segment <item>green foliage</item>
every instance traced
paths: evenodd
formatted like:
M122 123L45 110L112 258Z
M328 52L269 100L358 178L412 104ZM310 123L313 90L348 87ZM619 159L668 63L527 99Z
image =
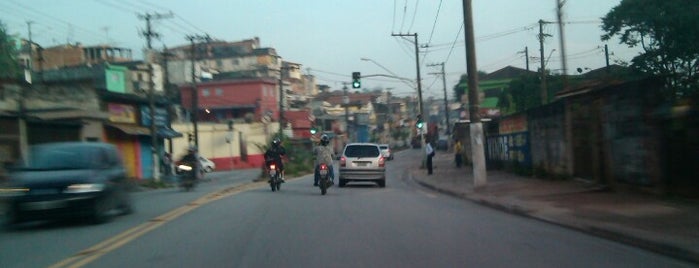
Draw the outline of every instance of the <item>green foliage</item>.
M468 94L467 89L468 91L468 75L466 74L462 74L459 81L453 88L454 97L457 102L460 102L462 98L462 95L467 94ZM487 75L487 73L483 71L478 71L478 74L479 80Z
M0 79L15 79L19 76L21 72L20 67L16 59L17 53L15 46L15 42L13 38L7 33L6 27L4 23L0 22Z
M605 34L600 37L605 42L617 35L620 39L620 43L633 47L641 47L644 52L632 59L632 67L645 73L665 77L668 96L679 97L691 95L697 96L699 86L699 33L699 1L693 0L622 0L620 4L614 8L602 18L603 23L602 28Z
M524 111L530 108L541 105L541 99L540 95L541 81L539 76L533 75L524 75L511 81L507 89L503 90L499 98L498 106L507 114Z
M293 177L314 172L313 161L314 157L309 144L305 144L302 142L290 139L287 137L282 135L280 139L282 145L286 150L287 155L284 164L285 172L285 176L289 177ZM268 140L266 144L255 143L255 146L263 153L267 151L271 146L272 141L275 137L279 137L277 134ZM262 171L259 177L265 177L265 167L262 167Z

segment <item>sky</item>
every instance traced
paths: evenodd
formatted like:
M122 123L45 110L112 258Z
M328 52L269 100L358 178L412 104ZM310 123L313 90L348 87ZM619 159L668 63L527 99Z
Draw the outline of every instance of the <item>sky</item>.
M445 86L439 74L444 63L448 98L452 99L452 88L466 71L465 46L463 28L463 8L461 0L305 0L301 1L279 0L84 0L2 0L0 4L0 19L11 33L27 39L30 22L33 41L45 47L77 42L87 45L107 44L133 49L135 59L142 59L141 51L146 45L146 39L139 33L145 29L145 22L138 15L153 14L173 14L168 18L153 20L153 30L160 34L160 38L153 41L153 48L172 47L188 44L187 35L208 35L212 38L227 41L237 41L259 37L262 47L272 47L287 61L302 64L303 72L317 77L317 82L338 89L351 80L351 72L361 72L362 76L373 75L388 75L403 78L396 79L383 76L362 78L363 88L389 90L398 96L415 95L416 66L414 41L417 36L423 97L443 98ZM530 70L536 71L539 66L538 20L556 22L556 0L474 0L472 4L477 65L479 70L492 72L507 66L526 68L524 49L529 48ZM639 51L619 44L618 39L602 42L601 18L622 0L566 0L563 8L564 32L569 73L577 73L577 67L585 70L605 67L604 45L608 44L611 63L631 60ZM546 23L544 48L547 68L557 72L562 71L558 25Z

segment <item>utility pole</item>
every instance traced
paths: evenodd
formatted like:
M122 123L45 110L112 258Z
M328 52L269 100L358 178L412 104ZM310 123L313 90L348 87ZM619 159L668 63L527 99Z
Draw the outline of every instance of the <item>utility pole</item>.
M409 36L413 36L414 38L415 57L416 63L417 80L418 102L419 114L424 118L428 118L424 113L423 104L421 84L420 65L419 56L418 37L418 33L413 34L392 34L392 36L402 36L400 37ZM425 148L425 138L421 131L420 135L421 137L421 148ZM426 159L426 154L423 153L423 157L422 166L424 166Z
M542 105L547 103L547 98L548 96L547 91L546 72L545 68L544 45L544 41L545 37L550 37L551 35L543 33L543 25L551 23L540 19L538 23L539 23L539 38L540 46L541 76L541 89L540 93L541 97L541 103Z
M474 31L471 0L463 0L463 9L466 51L467 70L469 94L470 134L473 164L474 188L479 189L487 184L487 178L485 162L484 147L483 129L479 113L480 107L478 84L478 76L476 60L476 55Z
M436 64L431 64L427 66L441 66L441 74L443 82L444 94L444 109L445 115L446 133L444 134L448 135L451 134L451 126L449 120L449 111L447 93L446 85L445 70L445 64L443 61L442 63Z
M191 116L191 120L193 124L194 134L194 144L197 148L199 147L198 130L198 92L196 80L195 64L197 52L196 51L195 41L203 41L201 40L209 41L210 37L208 35L187 35L186 37L190 42L191 46L190 47L191 73L191 105L190 110Z
M284 97L283 78L283 74L284 66L283 68L283 63L282 61L282 66L280 66L279 75L279 93L280 91L279 98L279 136L280 140L282 138L284 133L283 133L285 122L284 105L284 101L285 95Z
M557 10L557 20L559 29L560 49L562 63L563 79L563 87L565 88L567 85L567 65L565 49L564 27L562 19L563 15L563 10L562 10L564 3L565 5L566 0L556 0Z
M151 147L152 159L153 159L152 168L153 179L158 183L160 180L160 173L159 175L160 161L158 151L158 141L156 125L155 96L155 87L153 77L154 77L153 70L153 64L154 56L152 50L152 43L151 41L153 37L158 38L159 34L153 31L151 23L152 19L164 19L173 17L173 14L153 14L147 13L144 15L139 14L138 17L146 21L146 30L141 33L146 37L147 45L146 63L148 67L148 74L149 78L148 85L149 89L148 93L150 116Z
M20 87L21 91L19 97L19 118L18 122L19 136L19 144L21 155L25 163L26 163L28 155L29 147L28 143L26 117L27 112L26 105L27 91L29 88L33 88L32 80L33 50L33 43L32 39L31 24L35 23L31 21L26 21L27 26L28 30L28 35L29 43L28 47L30 58L28 63L24 70L25 82L27 79L27 73L29 76L29 85L25 87Z
M529 71L530 69L529 62L529 58L528 47L525 47L525 50L523 51L518 52L519 55L519 53L523 53L525 54L525 58L526 70Z
M344 91L343 101L345 116L345 130L347 134L347 143L351 142L350 134L351 134L349 126L349 113L348 109L349 103L348 89L347 84L346 82L343 82L343 93Z
M608 46L609 45L605 44L604 49L605 53L606 67L606 72L609 73L609 65L610 67L609 60L609 55Z
M168 103L171 104L172 102L172 96L176 94L175 92L172 92L171 88L172 86L169 79L169 70L168 65L169 57L172 56L171 53L167 52L167 47L163 45L163 51L161 54L163 65L164 91L167 98ZM171 106L170 106L168 110L168 122L170 125L167 127L171 127L171 125L173 116ZM168 150L171 154L173 151L173 144L172 139L168 139Z

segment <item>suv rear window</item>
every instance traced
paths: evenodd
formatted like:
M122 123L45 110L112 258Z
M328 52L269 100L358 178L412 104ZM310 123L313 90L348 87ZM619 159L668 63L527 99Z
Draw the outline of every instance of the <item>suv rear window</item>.
M355 157L359 158L364 157L378 157L380 152L377 146L369 145L350 145L352 146L347 146L345 150L345 156L350 157Z
M389 148L388 145L380 145L380 149L388 149Z

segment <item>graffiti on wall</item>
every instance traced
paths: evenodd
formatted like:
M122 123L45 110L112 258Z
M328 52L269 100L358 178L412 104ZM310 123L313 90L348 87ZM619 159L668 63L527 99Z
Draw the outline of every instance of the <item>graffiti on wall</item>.
M487 143L486 156L489 161L517 162L525 166L531 166L531 157L529 137L529 133L527 130L527 120L525 115L519 115L503 119L499 124L499 134L487 136Z

